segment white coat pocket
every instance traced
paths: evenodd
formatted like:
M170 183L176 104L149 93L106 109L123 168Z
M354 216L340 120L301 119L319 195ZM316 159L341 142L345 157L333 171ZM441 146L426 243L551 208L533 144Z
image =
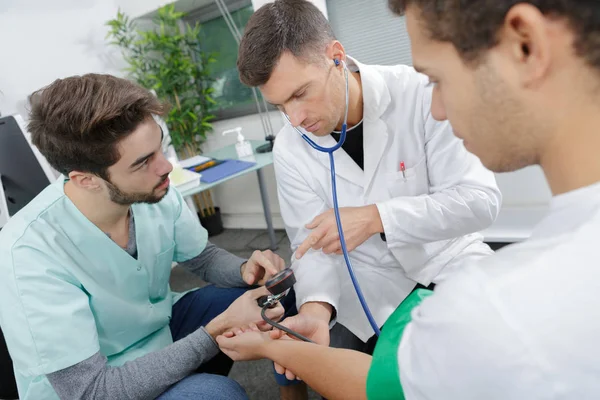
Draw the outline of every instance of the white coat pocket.
M404 172L400 171L392 172L387 175L387 187L391 198L407 196L416 196L425 194L429 194L429 181L427 171L426 157L424 157L413 166L408 165Z

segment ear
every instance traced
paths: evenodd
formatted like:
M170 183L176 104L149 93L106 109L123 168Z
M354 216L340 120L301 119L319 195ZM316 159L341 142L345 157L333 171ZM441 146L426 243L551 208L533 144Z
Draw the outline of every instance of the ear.
M331 42L328 46L327 51L327 58L333 62L334 60L345 61L346 61L346 55L345 50L343 46L339 41L336 40ZM341 62L339 66L341 67Z
M69 173L69 178L72 183L76 186L83 189L93 191L101 191L102 189L101 179L95 175L88 173L81 172L77 171L73 171Z
M511 7L505 18L504 25L499 33L499 45L504 51L504 56L513 64L523 86L530 86L539 84L549 73L552 56L552 42L548 20L537 7L522 3Z

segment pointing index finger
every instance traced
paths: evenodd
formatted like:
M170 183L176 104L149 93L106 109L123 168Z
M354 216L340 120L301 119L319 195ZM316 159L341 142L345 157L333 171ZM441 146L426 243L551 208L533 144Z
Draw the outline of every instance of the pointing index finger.
M314 230L316 231L311 232L309 236L302 242L296 251L296 259L302 258L307 251L312 248L321 240L325 233L319 230Z

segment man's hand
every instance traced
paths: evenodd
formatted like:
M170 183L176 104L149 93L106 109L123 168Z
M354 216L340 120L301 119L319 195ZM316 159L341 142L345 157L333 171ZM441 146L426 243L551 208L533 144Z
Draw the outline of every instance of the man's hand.
M280 324L310 339L318 344L328 346L330 338L329 333L329 323L331 316L332 308L329 304L323 303L305 303L301 308L298 315L286 319ZM275 368L278 374L285 374L289 380L297 379L292 372L275 363ZM272 339L287 338L285 332L275 329L269 333ZM296 339L294 336L289 337Z
M340 218L348 252L353 250L375 234L383 232L383 225L376 205L370 205L359 207L348 207L340 208ZM342 254L341 242L340 242L334 210L330 209L314 218L305 228L313 230L306 239L301 243L296 252L296 258L299 259L311 248L315 250L321 250L326 254Z
M270 250L267 250L262 252L257 250L252 255L250 259L241 266L241 274L244 281L249 285L264 285L267 280L285 268L285 262L281 257Z
M211 336L215 338L227 331L252 324L265 327L266 323L262 320L261 309L258 305L257 300L259 297L270 294L264 286L257 289L248 291L233 302L225 311L210 322L205 328ZM284 311L283 307L279 304L274 308L266 310L266 316L273 320L277 320L283 315Z
M269 333L262 333L255 324L250 324L250 326L241 328L236 328L217 337L216 340L221 350L234 361L240 361L255 360L265 358L267 344L274 340L270 338Z

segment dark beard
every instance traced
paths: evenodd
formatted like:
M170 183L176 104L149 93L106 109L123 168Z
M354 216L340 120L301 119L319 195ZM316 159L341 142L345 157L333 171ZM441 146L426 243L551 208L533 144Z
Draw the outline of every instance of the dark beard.
M109 192L110 200L117 204L122 205L129 205L137 203L155 204L161 201L165 197L168 192L169 188L168 188L164 195L157 195L154 193L157 187L161 185L168 176L167 174L161 181L153 190L151 193L127 193L118 188L118 187L109 181L106 181Z

